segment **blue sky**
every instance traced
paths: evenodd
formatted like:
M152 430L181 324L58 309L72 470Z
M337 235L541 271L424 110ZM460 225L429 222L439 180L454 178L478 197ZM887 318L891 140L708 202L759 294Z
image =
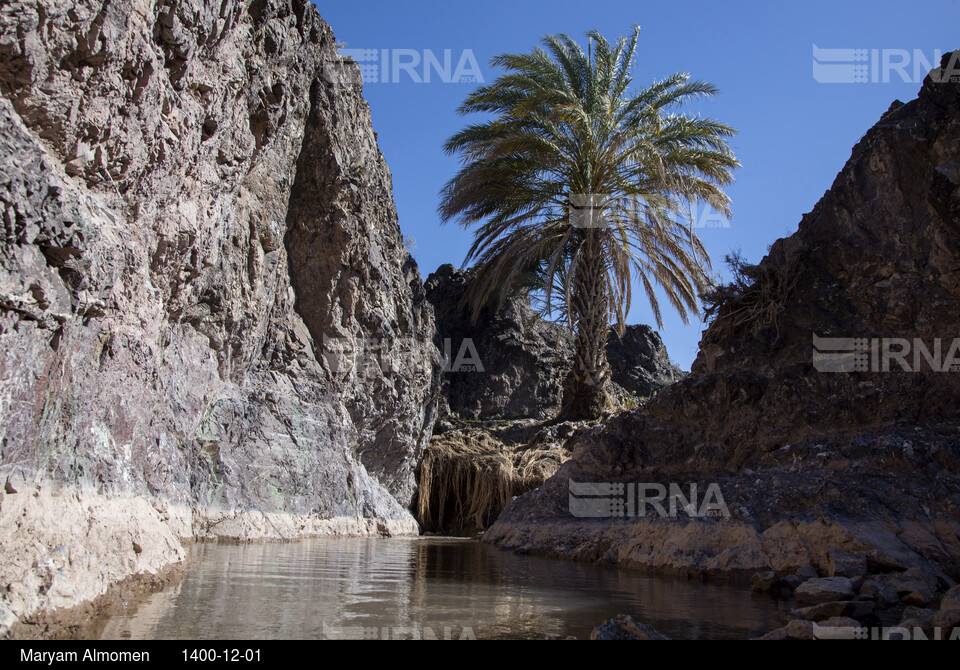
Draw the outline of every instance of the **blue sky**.
M733 219L725 225L706 212L699 233L713 259L714 273L727 277L723 256L738 248L749 262L759 262L773 241L795 231L802 215L813 208L849 157L854 144L894 101L915 99L922 79L915 76L940 51L960 48L960 0L845 2L727 2L688 0L679 4L630 0L555 1L493 0L481 3L423 2L321 2L314 3L346 49L377 49L367 65L378 65L377 82L367 75L363 92L371 108L373 125L391 171L402 231L415 240L413 252L424 278L443 263L462 264L472 235L454 224L441 225L436 214L439 191L458 169L457 159L443 154L442 143L469 121L455 111L477 83L469 80L475 63L487 83L500 73L488 64L497 53L529 51L545 34L566 33L579 39L593 27L611 39L628 32L632 23L642 26L634 81L645 84L682 70L719 87L720 95L688 110L713 117L739 131L731 143L742 164L728 193L733 200ZM686 325L666 309L661 333L672 359L687 370L695 357L703 322ZM466 81L447 81L424 62L433 55L443 68L446 50L450 50L450 71L463 64ZM628 321L653 324L653 314L638 291ZM814 77L814 45L821 49L866 50L861 53L818 53L819 68ZM850 82L853 65L861 66L865 83ZM393 62L421 62L406 70L393 68Z

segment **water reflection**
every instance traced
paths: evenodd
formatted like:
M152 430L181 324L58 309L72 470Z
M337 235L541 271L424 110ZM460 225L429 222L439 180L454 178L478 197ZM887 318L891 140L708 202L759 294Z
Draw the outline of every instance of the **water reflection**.
M739 638L759 635L780 625L777 603L740 587L642 575L613 567L588 565L538 557L518 556L472 541L440 538L380 539L312 539L292 544L230 546L202 544L191 549L191 569L182 584L129 605L127 612L98 622L92 633L104 639L131 638L241 639L392 638L586 638L595 625L624 612L674 638Z

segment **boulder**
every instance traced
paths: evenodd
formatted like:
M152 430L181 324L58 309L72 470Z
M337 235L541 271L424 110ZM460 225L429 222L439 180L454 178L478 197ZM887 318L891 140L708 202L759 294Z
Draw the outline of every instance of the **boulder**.
M798 603L803 604L817 604L835 601L852 599L855 594L851 581L844 577L828 577L826 578L814 578L806 581L797 588L794 593Z
M856 608L854 601L830 601L798 609L793 611L792 615L800 619L818 622L826 620L834 617L851 616Z
M827 572L829 577L838 576L851 578L864 576L867 572L867 561L865 556L861 555L856 555L837 549L830 549L827 558Z

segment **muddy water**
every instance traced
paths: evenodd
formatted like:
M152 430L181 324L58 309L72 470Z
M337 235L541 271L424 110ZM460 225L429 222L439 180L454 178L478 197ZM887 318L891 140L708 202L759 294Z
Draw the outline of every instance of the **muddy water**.
M518 556L474 541L440 538L396 539L317 539L297 543L235 546L203 544L192 547L190 571L180 585L127 604L125 612L99 621L94 630L103 639L190 639L447 638L458 639L525 638L587 638L595 625L624 612L676 639L743 638L760 635L780 625L777 602L751 594L749 588L643 575L609 566L586 565L540 557Z

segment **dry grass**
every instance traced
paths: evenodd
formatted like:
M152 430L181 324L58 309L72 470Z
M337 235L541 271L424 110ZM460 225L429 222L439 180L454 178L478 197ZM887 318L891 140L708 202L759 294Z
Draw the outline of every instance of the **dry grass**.
M779 339L779 316L783 310L787 299L799 281L802 266L795 254L788 253L782 243L772 248L767 263L760 265L748 265L737 252L725 258L733 273L733 282L718 286L703 296L706 318L713 318L708 334L714 342L745 332L755 337L764 329L772 326L778 331L775 339Z
M456 535L470 535L488 528L513 497L538 487L555 473L567 456L561 449L529 448L524 445L512 446L503 444L484 431L450 432L432 438L418 470L417 518L425 531Z
M560 449L531 448L516 452L514 456L514 474L513 495L516 496L537 488L553 475L569 457Z

